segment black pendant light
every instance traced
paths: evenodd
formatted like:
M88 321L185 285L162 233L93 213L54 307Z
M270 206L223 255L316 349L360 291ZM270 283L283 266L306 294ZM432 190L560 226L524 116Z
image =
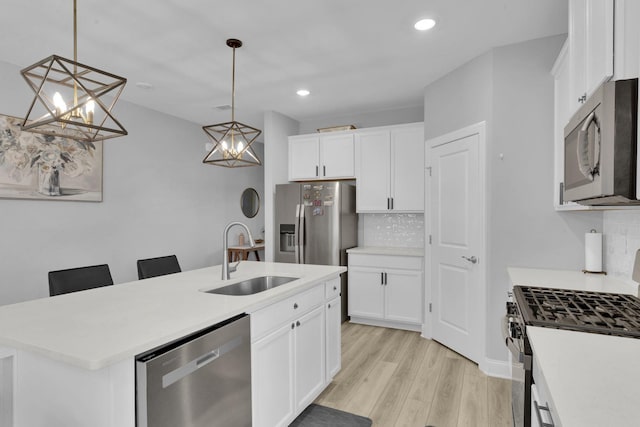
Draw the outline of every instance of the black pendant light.
M242 41L235 39L227 39L226 44L233 49L232 88L231 121L202 127L204 131L214 143L213 148L203 160L203 163L231 168L262 165L261 161L253 149L252 144L260 134L261 130L245 124L235 121L235 49L242 47Z

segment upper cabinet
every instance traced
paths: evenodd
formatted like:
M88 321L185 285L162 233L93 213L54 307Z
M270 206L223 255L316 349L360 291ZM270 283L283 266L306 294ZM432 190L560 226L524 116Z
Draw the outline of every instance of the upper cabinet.
M614 73L614 2L598 0L569 0L569 50L571 81L571 94L572 114L595 90L600 84L610 79Z
M351 179L355 178L354 167L354 136L352 132L342 132L334 134L320 134L293 136L289 137L289 181L337 179Z
M424 212L424 128L423 123L415 123L408 125L401 125L361 130L356 133L355 146L356 184L357 188L356 197L356 208L358 213L373 212Z

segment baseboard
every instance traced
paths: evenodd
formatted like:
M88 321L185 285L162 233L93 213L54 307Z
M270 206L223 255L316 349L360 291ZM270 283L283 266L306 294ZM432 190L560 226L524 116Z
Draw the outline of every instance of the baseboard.
M407 330L412 331L421 332L421 324L414 324L399 322L383 320L373 319L351 316L350 322L372 326L386 327L390 328Z
M507 379L511 380L511 366L509 362L495 359L485 358L483 363L480 363L479 367L482 372L489 376L494 377Z

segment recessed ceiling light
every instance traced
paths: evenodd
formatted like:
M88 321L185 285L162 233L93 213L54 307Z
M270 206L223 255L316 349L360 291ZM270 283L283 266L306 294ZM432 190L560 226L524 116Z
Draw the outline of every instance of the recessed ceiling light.
M310 93L310 91L305 89L301 89L296 92L299 96L304 97L308 96Z
M431 29L436 25L436 21L434 19L428 18L424 19L417 21L414 25L415 30L424 31Z

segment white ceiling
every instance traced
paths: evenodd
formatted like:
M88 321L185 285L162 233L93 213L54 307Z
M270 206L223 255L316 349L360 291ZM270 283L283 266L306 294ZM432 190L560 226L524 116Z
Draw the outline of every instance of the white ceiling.
M78 61L128 78L122 99L204 125L230 120L230 111L219 111L213 107L231 104L231 76L232 50L224 44L227 38L239 38L245 45L236 51L236 120L252 125L262 126L263 111L274 110L298 120L304 120L417 106L423 104L423 87L465 62L493 47L567 32L567 0L229 0L224 2L209 0L78 0ZM0 16L0 60L24 67L55 53L73 59L72 0L3 0ZM435 29L422 33L413 29L414 22L423 17L433 17L439 22ZM312 94L304 99L294 93L302 87L309 89ZM151 82L153 89L139 89L136 82ZM25 99L25 113L30 100Z

